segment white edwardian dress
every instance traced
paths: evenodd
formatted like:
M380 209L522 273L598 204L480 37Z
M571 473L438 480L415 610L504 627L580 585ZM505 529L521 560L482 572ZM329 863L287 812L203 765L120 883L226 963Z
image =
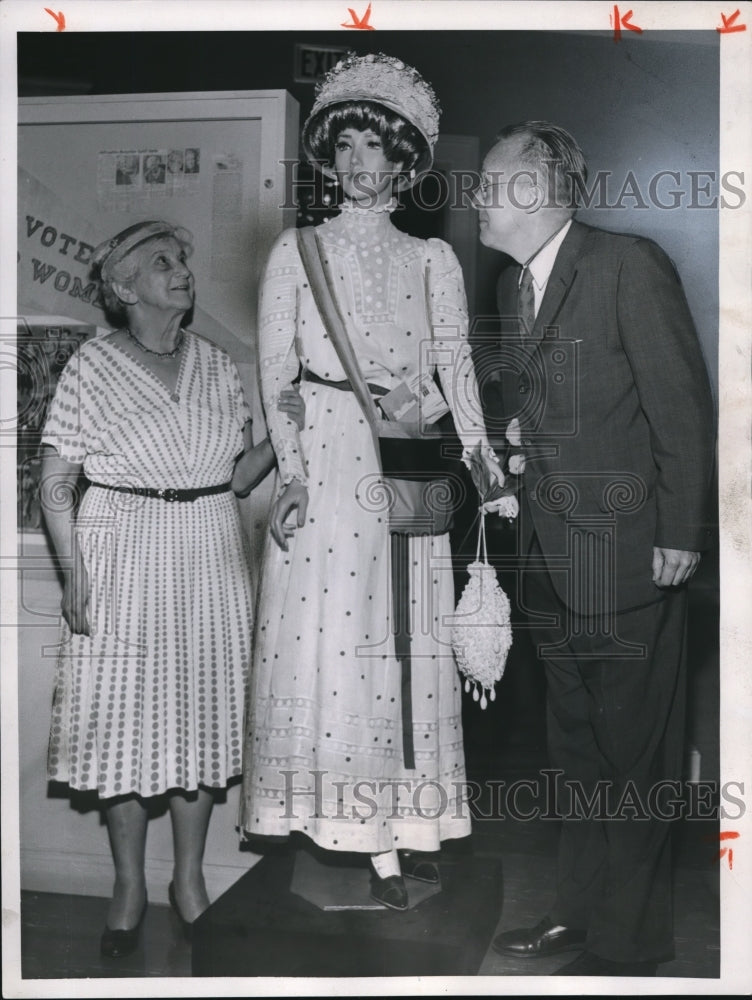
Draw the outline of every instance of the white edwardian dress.
M303 431L277 409L278 396L302 370L334 383L347 378L314 303L298 252L295 230L287 230L275 242L262 283L259 326L262 392L281 485L295 478L306 484L310 495L305 526L295 530L286 553L269 537L262 568L245 738L241 825L248 835L284 836L298 830L326 849L375 853L397 848L434 851L442 840L470 834L461 721L461 683L453 657L446 618L454 612L455 596L448 535L411 539L412 713L415 768L407 770L403 764L400 666L393 647L388 517L367 487L378 479L379 466L371 431L353 392L303 379L306 419ZM422 240L398 232L387 213L351 209L319 227L317 233L334 282L341 312L366 381L389 389L434 364L464 447L487 444L467 338L467 312L461 268L451 248L440 239Z

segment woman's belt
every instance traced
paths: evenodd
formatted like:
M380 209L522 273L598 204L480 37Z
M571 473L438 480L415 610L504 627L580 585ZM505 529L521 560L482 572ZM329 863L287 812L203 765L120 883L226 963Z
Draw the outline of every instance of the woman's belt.
M111 485L91 481L90 485L100 488L137 496L160 499L170 502L191 502L201 497L220 494L231 491L231 483L229 482L208 487L189 489L165 488L151 488L125 485L121 486Z
M304 370L301 377L303 380L323 385L340 390L353 392L353 388L349 380L333 381L321 377L309 370ZM374 384L366 383L370 392L375 395L386 395L390 390Z

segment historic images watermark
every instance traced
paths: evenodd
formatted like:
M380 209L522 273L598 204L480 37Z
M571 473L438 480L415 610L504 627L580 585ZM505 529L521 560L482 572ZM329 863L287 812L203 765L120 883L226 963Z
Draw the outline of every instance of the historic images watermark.
M469 813L475 821L509 819L522 822L536 821L587 820L599 822L701 820L739 820L746 814L745 785L743 781L729 780L720 784L715 781L659 780L641 789L631 779L619 785L605 779L588 786L577 780L562 779L563 771L556 769L541 769L536 776L507 782L502 780L441 782L434 780L341 780L326 770L280 769L280 786L274 791L279 794L280 816L285 819L369 820L380 814L392 822L414 817L432 819L445 815L461 818Z
M575 176L571 178L569 201L563 202L556 186L556 161L544 161L542 171L523 169L507 174L502 171L481 172L467 169L453 169L447 172L432 170L420 176L411 189L411 197L417 207L428 211L441 209L464 210L478 206L481 192L484 206L522 208L529 207L529 190L532 185L543 192L542 207L624 210L658 209L662 211L740 209L747 203L747 175L741 170L720 171L713 169L679 170L667 167L653 172L646 178L631 170L624 172L598 170L585 180ZM331 189L322 173L303 171L298 160L281 160L285 172L284 198L278 207L282 209L296 208L304 191L309 208L331 209ZM365 171L353 177L353 186L367 205L369 196L376 200L380 178Z

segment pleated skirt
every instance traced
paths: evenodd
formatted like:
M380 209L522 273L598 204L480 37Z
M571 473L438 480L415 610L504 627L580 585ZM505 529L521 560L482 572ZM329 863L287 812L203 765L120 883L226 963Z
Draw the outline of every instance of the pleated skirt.
M79 790L96 790L102 798L130 794L152 797L172 789L220 788L240 772L244 697L251 655L252 597L247 548L234 495L227 493L182 503L130 496L90 486L77 516L77 532L89 578L91 636L73 635L63 622L57 667L48 758L48 777Z

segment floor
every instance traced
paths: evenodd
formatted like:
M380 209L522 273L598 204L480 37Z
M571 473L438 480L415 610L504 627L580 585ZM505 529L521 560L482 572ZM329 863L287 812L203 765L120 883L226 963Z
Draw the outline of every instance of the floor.
M142 944L133 956L116 961L99 958L98 943L107 904L105 899L36 893L22 893L22 974L27 979L142 977L182 977L191 975L191 951L168 907L151 905L145 921ZM714 822L694 820L677 827L675 869L676 959L659 968L659 976L713 978L719 977L719 910L717 848ZM496 930L534 924L546 912L555 866L556 824L545 820L521 822L508 818L477 818L472 839L473 857L503 865L503 900ZM532 962L516 961L500 957L489 948L477 971L480 976L547 976L564 961L560 958ZM507 782L532 774L544 764L540 747L515 747L507 753L502 773Z
M104 921L107 901L97 898L37 893L22 893L22 971L24 979L71 979L135 977L191 977L191 951L168 907L153 905L149 908L140 947L133 955L116 961L99 958L98 941ZM659 968L659 976L674 977L718 978L720 957L719 928L718 867L712 863L717 849L707 847L708 839L698 829L695 843L684 842L675 873L676 958ZM482 831L474 850L475 857L497 860L503 855L504 876L503 903L497 930L534 924L545 911L555 866L553 852L556 831L530 829L505 836L492 822ZM532 963L502 958L489 949L478 970L480 976L549 976L564 960L559 957Z
M497 930L534 924L547 911L554 872L557 829L555 822L541 819L520 822L490 807L489 780L510 782L537 775L546 765L542 704L543 692L540 676L532 669L524 641L516 641L498 699L484 713L469 698L465 705L466 752L469 776L485 784L486 791L477 804L472 844L474 858L503 865L503 901L497 917ZM129 958L113 961L99 958L98 944L107 904L105 899L26 892L22 894L22 975L29 980L137 977L185 977L191 975L191 951L167 906L150 905L140 948ZM687 820L675 828L675 960L659 967L659 976L718 978L720 965L718 840L716 821ZM688 743L701 751L703 779L717 779L717 700L718 696L717 605L699 585L691 619L691 687L694 705L703 709L690 713ZM477 971L480 976L546 976L563 963L561 958L528 962L500 958L489 948Z

